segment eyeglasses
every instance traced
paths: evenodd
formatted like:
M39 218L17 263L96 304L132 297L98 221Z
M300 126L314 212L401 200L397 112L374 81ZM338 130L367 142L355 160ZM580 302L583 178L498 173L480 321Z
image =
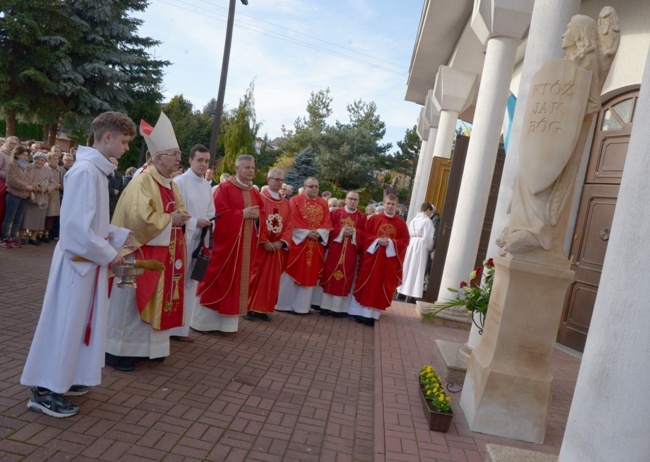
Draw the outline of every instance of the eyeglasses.
M159 153L156 155L161 156L167 156L182 157L182 154L179 150L179 152L167 153Z
M269 181L270 180L281 182L284 182L284 178L280 178L268 177Z

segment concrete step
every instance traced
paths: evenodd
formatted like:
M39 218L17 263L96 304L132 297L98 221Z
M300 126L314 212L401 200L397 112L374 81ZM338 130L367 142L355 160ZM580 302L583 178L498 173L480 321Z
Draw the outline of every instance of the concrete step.
M452 309L443 311L432 317L426 315L436 311L437 307L437 304L418 300L416 303L416 312L420 320L424 322L430 322L436 325L466 330L470 330L472 323L471 317L469 311L462 309L458 310Z
M443 368L439 371L439 375L447 382L462 387L464 382L467 369L467 355L462 354L461 349L464 345L464 343L453 342L440 339L435 340L436 350L434 353L441 361Z
M552 455L516 448L494 444L487 444L485 462L558 462L558 456Z

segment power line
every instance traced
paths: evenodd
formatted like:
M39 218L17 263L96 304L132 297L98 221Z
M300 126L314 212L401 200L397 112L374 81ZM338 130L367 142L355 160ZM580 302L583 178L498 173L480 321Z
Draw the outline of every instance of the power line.
M405 72L387 68L382 65L363 60L334 51L323 47L298 40L264 28L256 25L247 23L243 21L238 21L238 26L244 29L248 30L272 37L307 48L327 54L328 54L361 64L387 72L403 76ZM191 7L197 9L207 12L209 17L216 19L225 21L218 12L212 11L182 0L171 0ZM201 14L196 11L164 0L157 0L161 3L195 14ZM364 55L363 53L359 53L351 49L336 45L334 45L357 55ZM311 36L294 31L293 32L312 38ZM378 60L378 59L366 54L372 59ZM394 66L398 66L396 64L388 63ZM326 43L330 43L322 40L317 39ZM290 32L292 30L284 28Z
M347 47L331 42L322 39L311 35L270 22L245 13L246 12L240 12L237 16L244 16L259 22L265 23L277 28L315 40L334 47L340 48L344 50L382 62L396 67L401 69L403 66L390 61L385 60L381 58L351 49ZM220 5L212 3L207 0L199 0L202 2L221 9L227 9Z

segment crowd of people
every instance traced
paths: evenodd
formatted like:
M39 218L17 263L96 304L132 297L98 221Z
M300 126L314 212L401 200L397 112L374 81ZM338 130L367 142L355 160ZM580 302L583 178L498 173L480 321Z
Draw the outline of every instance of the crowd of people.
M80 408L66 397L84 394L101 381L101 369L105 363L121 371L130 372L142 361L162 362L170 353L170 340L191 342L190 328L197 332L237 333L240 320L269 322L276 310L306 316L316 308L321 316L348 317L371 327L389 306L402 279L404 261L412 234L398 211L398 197L390 191L385 194L381 210L359 210L359 193L350 190L340 202L328 192L319 195L319 179L308 177L296 195L286 182L283 169L274 168L267 172L267 184L260 189L254 184L255 158L246 154L237 157L234 175L224 175L215 183L208 149L202 145L193 146L189 154L189 169L181 173L181 155L171 122L163 112L154 126L142 121L139 128L149 150L148 162L136 171L128 169L120 186L115 180L116 165L137 130L127 115L109 111L93 120L94 146L79 148L74 166L61 168L60 180L38 192L66 191L60 209L60 229L41 315L20 383L32 387L28 408L57 418L75 415ZM35 169L44 168L57 171L54 166L24 166L28 158L20 148L10 147L13 161L11 175L21 179L7 182L20 200L34 191ZM109 275L109 268L144 268L134 287ZM13 199L7 201L7 213L11 218L6 237L11 243L16 208Z

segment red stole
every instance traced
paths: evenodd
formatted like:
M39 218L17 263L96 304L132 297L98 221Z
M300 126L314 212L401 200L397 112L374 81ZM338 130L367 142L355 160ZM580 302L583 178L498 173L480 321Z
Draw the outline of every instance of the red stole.
M392 218L383 214L372 216L366 223L364 230L363 255L354 290L354 295L356 299L362 306L384 310L391 305L393 295L397 287L401 282L403 261L410 238L406 223L396 213ZM372 255L367 251L371 244L379 237L389 237L393 243L397 256L389 258L385 255L387 247L379 246Z
M243 219L243 209L252 205L263 206L259 193L252 187L242 185L233 178L218 187L214 194L215 212L221 216L216 222L213 234L214 246L205 278L198 286L197 291L201 305L214 310L220 314L233 316L246 314L248 310L248 299L249 283L258 241L258 230L254 219Z
M357 210L353 213L348 213L343 207L332 211L333 230L330 234L328 250L323 276L320 283L323 288L324 293L335 296L344 297L350 294L359 256L363 245L363 229L367 220L366 215ZM342 242L334 242L345 226L355 227L356 231L356 245L352 245L352 236L344 236Z
M260 194L264 205L260 210L260 235L250 287L249 310L262 313L272 313L278 298L280 278L286 267L289 251L283 247L275 252L267 252L262 244L266 242L273 242L283 241L287 246L291 246L291 237L292 233L289 224L291 215L289 202L281 198L275 199L266 191Z
M184 325L184 280L185 276L186 252L185 238L183 229L179 227L172 227L169 246L153 246L145 245L141 246L142 256L136 251L136 258L153 259L159 261L165 265L165 271L161 273L147 270L137 278L136 301L143 321L148 322L143 313L152 299L158 295L163 305L155 308L156 316L160 316L160 330L165 330ZM159 189L165 213L170 214L177 209L177 203L172 189L156 183ZM160 289L161 277L162 279L162 294L156 294Z
M325 246L315 239L306 238L299 244L292 243L286 273L293 279L296 284L307 287L313 287L317 285L317 281L321 277L325 261ZM325 229L332 230L332 223L327 202L319 197L310 201L304 193L290 199L291 213L291 230L303 229L310 230Z

